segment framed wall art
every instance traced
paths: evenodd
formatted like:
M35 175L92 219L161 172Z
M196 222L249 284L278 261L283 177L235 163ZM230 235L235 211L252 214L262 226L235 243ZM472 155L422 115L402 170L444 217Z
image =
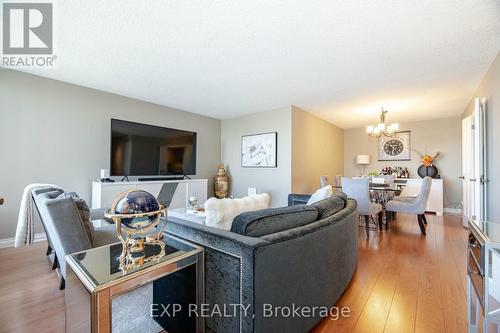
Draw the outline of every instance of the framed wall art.
M267 133L242 136L241 143L241 161L242 167L269 168L273 168L277 167L277 131L272 133Z

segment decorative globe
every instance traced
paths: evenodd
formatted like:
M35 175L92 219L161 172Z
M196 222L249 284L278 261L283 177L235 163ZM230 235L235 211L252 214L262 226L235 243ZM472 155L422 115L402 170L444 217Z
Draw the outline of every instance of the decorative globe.
M154 212L160 210L160 205L157 199L150 193L143 190L131 190L123 193L116 199L114 209L114 214L137 214ZM130 218L121 218L121 223L127 227L134 229L140 229L154 223L159 217L161 213L147 216L134 216Z

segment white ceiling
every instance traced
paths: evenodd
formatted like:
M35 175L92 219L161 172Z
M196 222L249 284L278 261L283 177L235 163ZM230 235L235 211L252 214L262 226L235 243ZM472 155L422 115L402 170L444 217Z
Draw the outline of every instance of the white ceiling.
M50 70L35 69L27 71L38 75L219 118L227 118L293 104L345 128L359 127L377 121L381 105L389 110L388 122L450 117L461 114L500 48L500 0L464 0L458 1L414 0L410 1L392 0L367 1L231 0L194 1L187 0L109 1L90 0L80 1L62 1L55 2L55 52L58 56L57 68Z

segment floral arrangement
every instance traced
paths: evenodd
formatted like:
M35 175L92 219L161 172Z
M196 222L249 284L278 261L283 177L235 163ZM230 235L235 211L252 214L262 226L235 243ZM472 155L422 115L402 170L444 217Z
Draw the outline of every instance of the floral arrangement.
M441 155L441 154L442 153L438 152L433 156L432 156L425 151L426 152L422 153L416 150L414 150L420 157L421 161L423 165L428 167L433 165L433 162L438 159Z

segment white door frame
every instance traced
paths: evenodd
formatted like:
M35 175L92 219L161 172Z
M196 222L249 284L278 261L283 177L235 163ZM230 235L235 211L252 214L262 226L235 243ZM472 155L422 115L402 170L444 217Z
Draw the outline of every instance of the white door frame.
M487 149L486 144L486 126L485 99L481 100L475 97L474 104L474 110L472 114L462 120L462 176L463 202L463 222L465 227L468 220L485 220L487 217L486 183L487 185L486 168Z
M470 191L471 185L470 179L474 173L473 168L474 167L472 155L473 155L473 142L472 137L473 117L472 115L462 119L462 193L463 198L462 203L463 225L467 226L469 220L473 218L474 212L473 198Z

